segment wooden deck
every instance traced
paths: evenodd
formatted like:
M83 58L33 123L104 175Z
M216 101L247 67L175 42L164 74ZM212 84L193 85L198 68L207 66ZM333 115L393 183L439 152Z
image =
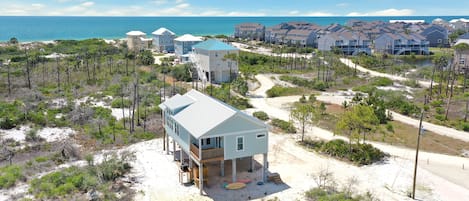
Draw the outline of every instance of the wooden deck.
M199 153L199 149L193 144L191 144L190 147L190 154L199 161L202 162L207 162L224 160L224 150L221 148L208 149L202 150L202 155L200 158Z

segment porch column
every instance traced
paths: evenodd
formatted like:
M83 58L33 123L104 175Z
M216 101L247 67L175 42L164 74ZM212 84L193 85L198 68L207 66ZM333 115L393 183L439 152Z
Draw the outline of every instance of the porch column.
M251 156L250 161L250 168L249 172L253 172L254 170L254 156Z
M232 159L232 181L233 183L236 182L236 159Z
M268 166L267 157L268 157L267 153L264 153L263 156L263 165L262 170L263 168L262 173L262 179L265 184L266 181Z
M224 174L225 176L224 171L224 160L221 160L220 163L220 172L221 170L220 174L223 178Z
M199 171L199 184L200 194L203 195L203 175L204 177L203 172L203 164L204 163L200 162Z
M166 154L169 155L169 136L166 132L166 137L165 135L166 139Z
M182 168L183 163L184 159L183 161L183 151L181 145L179 145L180 157L180 164Z
M176 149L174 137L172 142L173 152L173 161L177 160L176 159L175 153L176 154L175 152L176 150L174 149Z

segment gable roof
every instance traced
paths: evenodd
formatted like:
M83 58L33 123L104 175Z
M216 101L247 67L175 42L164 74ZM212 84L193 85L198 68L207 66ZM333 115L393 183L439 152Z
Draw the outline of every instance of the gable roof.
M171 31L170 30L163 27L162 27L157 30L151 33L154 35L162 35L166 32L170 34L171 35L175 35L175 33Z
M176 38L176 39L173 40L178 41L185 42L192 41L201 41L203 40L199 37L194 36L190 34L185 34L181 36Z
M187 96L182 96L179 94L177 94L175 95L164 102L160 104L160 107L165 108L167 108L173 111L180 108L184 107L193 103L194 101L193 99Z
M219 50L238 50L238 49L230 45L225 43L218 40L212 39L210 39L203 42L197 44L192 47L195 49L200 49L212 51Z
M126 35L131 36L142 36L146 35L146 33L139 31L131 31L127 33L126 34Z
M195 90L192 90L183 95L175 96L175 99L169 99L165 102L161 104L165 106L167 101L174 102L170 104L177 102L182 102L180 97L185 97L194 101L186 106L184 109L173 115L173 119L186 129L193 136L198 139L209 133L213 129L230 119L236 116L243 116L257 124L264 125L264 123L220 101Z

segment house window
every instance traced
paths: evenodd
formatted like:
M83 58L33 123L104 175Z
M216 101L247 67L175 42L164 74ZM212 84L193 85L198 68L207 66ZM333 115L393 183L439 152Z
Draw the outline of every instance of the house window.
M459 62L460 65L464 65L465 63L465 59L463 58L461 58Z
M244 137L240 136L238 137L237 138L237 151L244 151Z
M211 139L209 138L206 139L206 144L209 145L211 144Z
M265 136L265 134L257 134L256 138L258 139L266 137Z
M442 43L442 39L438 39L437 42L438 43Z

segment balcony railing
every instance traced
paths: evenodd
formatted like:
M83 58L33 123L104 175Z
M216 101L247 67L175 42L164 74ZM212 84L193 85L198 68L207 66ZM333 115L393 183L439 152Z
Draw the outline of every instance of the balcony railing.
M218 148L206 149L202 150L202 155L200 158L199 153L199 148L193 144L191 144L190 147L191 154L195 157L200 161L215 160L213 159L223 158L224 156L224 152L223 148Z

